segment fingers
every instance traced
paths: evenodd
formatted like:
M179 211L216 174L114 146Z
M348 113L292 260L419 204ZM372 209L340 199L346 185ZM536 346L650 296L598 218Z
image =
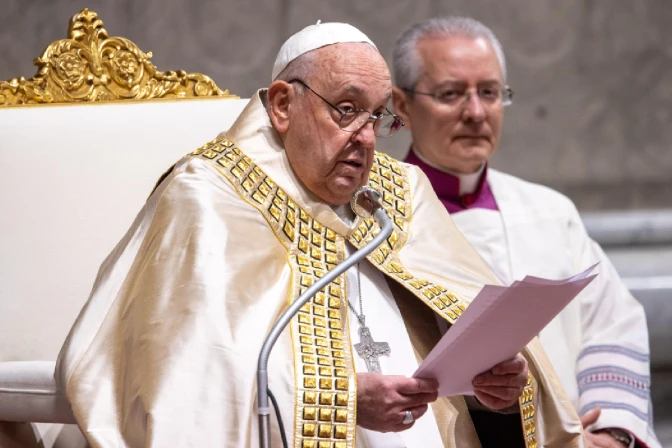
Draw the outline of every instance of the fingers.
M404 427L406 427L401 430L410 428L416 421L426 413L430 406L426 405L417 406L412 408L406 409L402 411L400 420L399 420ZM405 419L406 415L406 411L410 411L413 417L413 422L410 424L403 424L403 420Z
M491 409L496 411L500 410L505 409L513 405L517 400L517 398L513 400L505 400L495 396L476 390L475 392L476 396L481 403L487 407Z
M585 443L585 448L600 448L600 445L598 445L596 440L594 440L595 435L591 433L586 432L584 435L585 435L585 439L586 445Z
M513 402L517 401L521 394L522 390L518 388L503 387L495 386L484 386L482 387L474 388L475 392L488 395L495 398L505 401L511 405Z
M430 403L434 401L438 398L438 381L431 379L423 379L411 378L400 376L389 376L379 375L380 383L378 387L379 393L385 396L385 404L390 408L395 407L405 409Z
M397 387L398 392L402 394L425 394L438 392L439 382L435 379L409 378L400 377Z
M427 411L429 409L428 405L419 406L401 411L397 419L398 423L390 426L380 432L399 432L407 430L414 426L417 420L423 416ZM410 423L404 423L406 416L406 411L410 411L413 418Z
M593 424L597 421L601 413L601 409L600 407L596 407L582 416L580 418L582 425L584 429Z
M505 361L495 366L491 369L491 372L496 375L513 374L517 374L521 373L526 372L527 368L527 361L522 355L518 354L513 359Z
M434 379L404 378L401 378L397 385L396 391L400 394L402 399L400 405L406 408L410 408L425 405L434 402L438 397L438 381Z
M502 410L515 404L522 393L527 383L528 377L528 368L527 361L520 354L514 358L503 362L495 366L488 372L481 373L474 378L472 383L477 397L485 406L495 410Z
M400 431L408 429L411 425L403 425L406 410L410 411L415 419L420 418L428 409L428 403L435 401L438 395L438 385L436 381L368 373L358 373L357 424L365 428L381 432ZM417 392L427 390L431 392ZM408 393L412 391L417 393Z
M404 408L410 408L423 405L430 404L437 400L438 396L438 392L427 394L401 395L400 405Z
M609 435L602 433L597 434L591 433L586 433L585 436L587 443L587 448L624 448L626 445L619 442L614 439Z
M425 414L429 408L428 405L423 405L412 408L403 410L400 415L399 424L392 428L390 432L399 432L407 430L414 426L415 422ZM405 424L404 421L406 417L406 411L410 411L413 417L413 421L411 423Z
M490 371L482 373L474 377L472 385L476 388L480 388L484 386L493 386L517 388L524 388L527 383L528 375L528 367L526 359L522 355L518 355L512 359L505 361L493 367Z
M428 411L429 407L426 403L425 405L418 406L410 409L408 409L412 414L414 418L414 420L418 420L421 417Z
M476 376L472 383L475 388L481 388L489 386L494 387L517 388L522 390L527 383L527 374L511 374L497 375L490 372L486 372Z

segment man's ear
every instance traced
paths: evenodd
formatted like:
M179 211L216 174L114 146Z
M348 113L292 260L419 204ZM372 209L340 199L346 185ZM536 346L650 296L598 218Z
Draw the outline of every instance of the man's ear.
M411 99L409 97L407 93L398 87L393 87L392 94L393 92L393 102L395 113L403 119L405 124L404 129L408 130L412 130L411 118L408 110Z
M268 108L270 118L275 129L282 135L287 132L289 126L290 108L292 102L296 96L296 91L292 85L284 81L275 81L269 86L268 93Z

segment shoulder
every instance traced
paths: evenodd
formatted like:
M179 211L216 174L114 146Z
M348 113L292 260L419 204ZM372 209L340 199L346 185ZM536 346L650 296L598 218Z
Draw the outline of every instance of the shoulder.
M186 156L177 162L155 190L150 199L157 202L157 210L179 213L198 212L207 212L219 215L227 215L233 213L240 213L242 209L251 208L240 196L231 183L207 161L197 157Z
M422 169L415 165L400 161L397 161L398 164L402 169L404 171L407 182L408 182L412 192L416 192L420 186L422 192L428 186L431 190L431 185L426 175L422 170Z
M432 201L439 202L433 187L427 176L422 169L415 165L404 162L398 162L405 175L405 179L410 193L414 211L415 210Z
M519 202L526 205L537 212L543 212L570 216L579 215L576 207L572 200L563 194L549 187L522 179L493 169L488 169L488 182L494 193L497 199L502 198Z
M381 152L376 151L370 179L377 183L381 182L384 186L386 181L389 182L388 189L392 189L401 188L410 190L410 194L414 201L419 189L423 192L427 186L433 191L426 176L419 167L396 159L389 155Z

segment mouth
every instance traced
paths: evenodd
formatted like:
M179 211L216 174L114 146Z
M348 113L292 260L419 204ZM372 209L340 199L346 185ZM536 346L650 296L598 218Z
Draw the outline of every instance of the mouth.
M343 164L350 166L354 168L359 168L363 167L363 163L357 161L351 160L349 161L342 161Z
M343 160L338 163L338 167L339 167L337 171L341 176L357 178L361 177L363 175L365 168L365 163L355 160Z
M480 139L489 140L489 137L485 135L459 135L454 138L456 139Z

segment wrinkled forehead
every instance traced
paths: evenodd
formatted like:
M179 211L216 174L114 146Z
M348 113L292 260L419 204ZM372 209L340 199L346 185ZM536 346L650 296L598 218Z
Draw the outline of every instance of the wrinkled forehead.
M338 94L386 96L391 93L391 77L389 69L384 59L374 47L365 43L338 43L316 50L314 62L317 69L309 75L310 82L330 93Z
M313 50L314 54L318 56L318 58L324 61L337 60L345 60L352 59L377 61L382 59L382 57L377 49L373 46L364 42L344 42L332 44Z
M417 45L420 67L420 74L419 81L424 78L437 82L448 81L503 81L503 77L499 59L491 43L484 37L446 36L421 39Z

